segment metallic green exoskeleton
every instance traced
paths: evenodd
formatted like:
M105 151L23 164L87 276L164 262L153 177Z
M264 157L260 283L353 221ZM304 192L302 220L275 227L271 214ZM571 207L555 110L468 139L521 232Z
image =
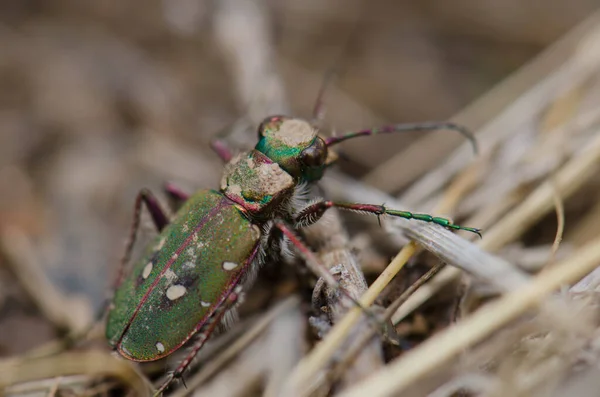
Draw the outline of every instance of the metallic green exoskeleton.
M380 205L341 203L324 200L306 200L300 193L305 185L318 181L337 157L330 147L346 139L379 133L446 128L458 130L472 137L459 126L447 123L404 124L357 132L329 138L319 136L317 128L305 120L280 116L266 118L259 128L259 141L253 150L234 156L221 142L215 142L213 147L223 160L227 161L218 191L202 190L189 197L172 186L166 191L178 210L170 220L152 194L144 189L137 197L131 235L108 315L106 334L109 343L125 358L136 361L153 361L169 355L196 335L194 348L159 390L163 390L174 377L180 376L216 327L221 324L237 302L243 287L251 283L266 255L289 252L281 247L288 244L317 269L325 269L319 276L327 278L327 271L297 236L296 231L318 221L326 210L333 207L379 215L387 215L435 223L451 229L461 229L480 234L478 229L459 226L446 219L390 209ZM160 233L128 273L124 272L136 236L142 204L146 205Z

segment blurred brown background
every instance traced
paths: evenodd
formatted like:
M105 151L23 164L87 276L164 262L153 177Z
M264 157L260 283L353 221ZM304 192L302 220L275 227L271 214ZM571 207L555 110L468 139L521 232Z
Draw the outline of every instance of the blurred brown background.
M177 182L188 188L216 186L222 164L208 148L208 140L243 116L251 104L239 95L237 71L222 50L215 15L222 17L223 7L235 7L235 1L172 0L156 1L3 0L0 4L0 239L0 354L16 353L54 337L56 325L70 328L91 318L88 305L99 306L121 254L130 221L133 196L143 186L157 191L165 179ZM527 61L594 10L597 2L590 0L554 0L521 2L517 0L391 1L256 1L269 35L272 58L265 61L280 73L293 115L309 117L321 79L334 64L341 74L327 103L327 125L336 130L363 128L381 123L448 118ZM397 152L406 149L413 136L395 136L345 144L342 168L358 177ZM15 274L15 269L43 269L51 281L71 299L62 303L73 305L72 319L39 316L40 304L22 289L24 275Z

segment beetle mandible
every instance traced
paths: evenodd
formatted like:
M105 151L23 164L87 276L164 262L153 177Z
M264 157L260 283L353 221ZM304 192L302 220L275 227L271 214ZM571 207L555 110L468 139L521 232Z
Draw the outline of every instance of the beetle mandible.
M131 232L115 285L115 291L108 313L106 336L110 344L125 358L135 361L154 361L169 355L180 348L192 337L196 337L193 348L158 390L160 394L174 378L180 377L211 334L238 301L245 285L250 285L266 256L282 244L288 244L306 260L325 270L320 276L333 281L326 269L297 235L297 231L318 221L327 210L332 207L377 215L387 215L434 223L450 229L469 231L480 235L479 229L455 225L448 219L390 209L382 205L344 203L322 200L303 201L299 196L305 185L317 182L338 157L331 147L345 140L361 136L416 130L453 129L462 133L474 142L472 135L462 127L453 123L437 122L393 125L359 131L328 138L321 136L315 124L304 119L281 116L266 117L258 129L258 142L253 149L236 155L221 141L214 141L212 147L225 163L219 190L200 190L189 196L171 184L166 186L166 193L177 211L171 220L150 190L141 190L136 198ZM159 233L127 275L125 269L129 261L139 225L142 205L146 206Z

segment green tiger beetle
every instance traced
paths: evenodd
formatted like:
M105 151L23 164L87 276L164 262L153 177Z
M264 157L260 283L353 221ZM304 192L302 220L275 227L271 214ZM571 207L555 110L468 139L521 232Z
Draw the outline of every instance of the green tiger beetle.
M265 119L258 129L258 142L253 150L236 155L221 141L213 141L212 147L226 164L218 190L201 190L189 196L174 186L167 183L165 191L176 213L170 220L155 197L149 190L141 190L135 200L134 217L126 249L115 284L115 291L108 313L106 336L111 346L126 359L141 362L158 360L175 352L193 337L195 342L191 350L157 391L158 395L176 378L180 378L211 334L235 307L244 289L251 284L264 260L290 247L315 268L319 276L335 287L336 281L326 268L298 236L299 230L317 222L328 209L336 208L381 216L386 215L434 223L450 229L465 230L481 235L479 229L459 226L444 218L390 209L382 205L343 203L319 199L307 201L302 194L306 187L319 181L327 168L337 160L337 154L330 148L346 140L362 136L416 130L452 129L461 132L474 143L474 139L468 131L456 124L435 122L386 126L376 129L367 129L329 138L321 136L315 123L298 118L272 116ZM159 233L139 260L126 272L139 225L142 205L146 207Z

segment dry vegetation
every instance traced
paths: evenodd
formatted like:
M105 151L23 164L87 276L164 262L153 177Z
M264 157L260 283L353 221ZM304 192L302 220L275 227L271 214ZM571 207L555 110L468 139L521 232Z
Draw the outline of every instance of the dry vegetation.
M447 118L472 101L452 119L476 132L480 150L476 157L459 135L448 131L361 139L344 144L342 164L319 184L323 194L334 199L372 203L454 217L459 223L484 228L483 239L412 221L384 219L381 228L373 218L335 213L305 236L348 292L393 324L385 332L309 274L274 262L266 265L241 310L241 319L232 329L213 338L186 377L187 389L176 383L168 395L265 396L595 396L600 385L600 319L598 309L600 281L600 161L600 14L593 14L594 2L557 0L538 2L501 1L399 2L193 0L106 2L13 0L0 5L0 395L149 395L154 384L182 357L180 353L160 362L138 366L110 354L99 323L80 340L106 295L127 234L134 195L143 186L158 192L164 180L176 182L188 189L217 186L222 165L208 147L208 140L220 131L239 149L253 145L256 124L267 114L284 113L308 117L325 71L336 62L341 74L327 93L327 124L331 130L350 130L392 122Z

